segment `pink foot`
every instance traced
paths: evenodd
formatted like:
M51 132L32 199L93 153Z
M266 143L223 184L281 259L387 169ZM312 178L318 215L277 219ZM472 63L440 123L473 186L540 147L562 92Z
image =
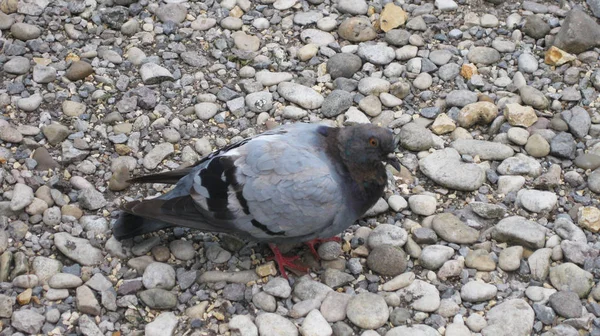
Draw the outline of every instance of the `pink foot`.
M306 273L309 269L305 267L295 264L294 261L300 258L300 256L295 256L287 257L283 256L278 247L274 244L270 243L269 246L272 251L273 251L275 260L278 265L279 271L284 278L289 279L285 270L286 267L290 269L295 270ZM271 259L273 258L268 258Z
M305 242L305 243L309 248L311 252L317 261L321 260L315 248L315 245L330 241L334 241L342 243L341 242L341 238L337 236L332 237L324 239L320 238L318 238Z

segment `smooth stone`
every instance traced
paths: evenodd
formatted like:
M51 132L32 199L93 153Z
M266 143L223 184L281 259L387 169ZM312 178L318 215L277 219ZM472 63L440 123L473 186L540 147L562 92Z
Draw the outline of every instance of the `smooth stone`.
M401 299L410 302L410 307L415 310L428 313L436 311L439 307L441 303L440 294L435 286L422 280L416 279L408 286L399 290L397 293Z
M498 263L499 267L506 272L510 272L518 270L520 266L520 262L523 254L523 250L524 250L522 246L512 246L506 248L500 252Z
M478 64L489 65L497 62L501 59L500 53L496 50L492 48L486 47L475 47L468 51L470 52L467 55L468 59L471 63Z
M346 310L346 314L349 320L355 325L361 328L368 329L375 329L383 326L388 319L389 315L388 306L383 297L372 293L360 293L349 300Z
M295 103L306 109L314 109L319 108L323 104L324 100L323 96L311 88L306 86L294 83L288 82L282 82L278 84L277 92L288 101Z
M460 154L454 148L447 148L447 149L435 151L419 161L419 167L423 173L437 183L445 187L458 190L467 191L477 190L484 182L486 178L483 170L478 165L462 162Z
M523 299L509 299L495 306L488 311L486 315L488 326L481 330L481 334L484 336L503 336L526 335L530 335L533 328L535 316L534 312L530 305Z
M578 294L581 299L585 298L591 290L594 284L593 278L592 274L582 269L575 264L568 262L550 268L549 274L550 276L550 281L553 287L560 291L563 290L572 291Z
M477 241L479 237L479 232L475 229L470 227L465 224L456 216L450 213L443 213L435 216L432 221L432 227L438 236L447 242L459 244L471 244Z
M510 147L500 143L480 140L476 140L460 139L462 140L457 140L451 143L451 147L457 150L462 155L479 156L480 159L485 160L491 160L498 161L506 159L514 155L514 150Z
M536 213L549 212L557 205L558 199L557 195L553 192L534 190L528 190L522 189L517 194L516 203L521 206L525 209L532 212Z
M462 300L469 302L478 302L487 301L493 299L496 295L498 290L496 286L489 284L477 281L471 281L466 284L462 286L460 293Z
M286 335L293 336L298 336L298 331L295 325L291 321L280 315L273 313L263 313L256 316L255 323L261 336L282 336Z
M89 241L86 239L74 237L65 232L59 232L54 235L54 243L61 252L71 259L81 264L87 266L97 265L104 261L104 257L101 250L91 245Z
M28 73L31 67L29 59L25 57L21 56L14 56L4 64L3 68L6 73L17 75L22 75Z
M499 241L506 242L530 248L538 249L543 247L545 243L545 228L537 223L530 221L523 217L517 216L511 216L503 219L496 224L492 232L492 237Z
M350 17L345 19L339 26L338 31L338 35L343 39L347 40L351 42L363 42L372 40L377 37L377 33L370 21L367 17L361 16L356 17Z
M528 156L521 153L518 153L514 156L506 159L498 166L497 171L502 175L528 175L534 177L541 175L542 169L541 164L536 160Z

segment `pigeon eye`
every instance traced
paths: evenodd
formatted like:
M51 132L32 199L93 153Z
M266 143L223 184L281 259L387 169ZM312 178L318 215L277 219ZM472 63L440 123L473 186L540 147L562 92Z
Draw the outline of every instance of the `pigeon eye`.
M379 144L377 139L373 137L372 136L369 140L369 145L373 147L378 147L378 143Z

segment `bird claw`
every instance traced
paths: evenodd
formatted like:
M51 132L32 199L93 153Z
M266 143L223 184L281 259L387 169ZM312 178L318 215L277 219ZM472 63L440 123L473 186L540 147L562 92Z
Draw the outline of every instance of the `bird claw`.
M301 256L293 256L287 257L283 256L278 247L274 244L269 244L270 249L274 252L274 256L266 259L275 259L279 269L279 271L284 278L288 279L287 271L286 273L285 268L287 268L305 273L309 271L309 268L293 263Z
M339 243L341 243L341 238L337 236L333 236L335 237L328 238L322 239L324 238L318 238L305 242L305 243L309 248L311 252L317 261L320 261L320 257L316 249L315 250L315 245L330 241L335 241Z

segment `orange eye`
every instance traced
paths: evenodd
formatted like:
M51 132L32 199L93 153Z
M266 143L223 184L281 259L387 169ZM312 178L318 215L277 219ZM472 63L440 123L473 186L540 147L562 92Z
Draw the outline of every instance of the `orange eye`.
M378 140L375 138L370 138L369 141L369 145L373 147L377 147L378 145Z

